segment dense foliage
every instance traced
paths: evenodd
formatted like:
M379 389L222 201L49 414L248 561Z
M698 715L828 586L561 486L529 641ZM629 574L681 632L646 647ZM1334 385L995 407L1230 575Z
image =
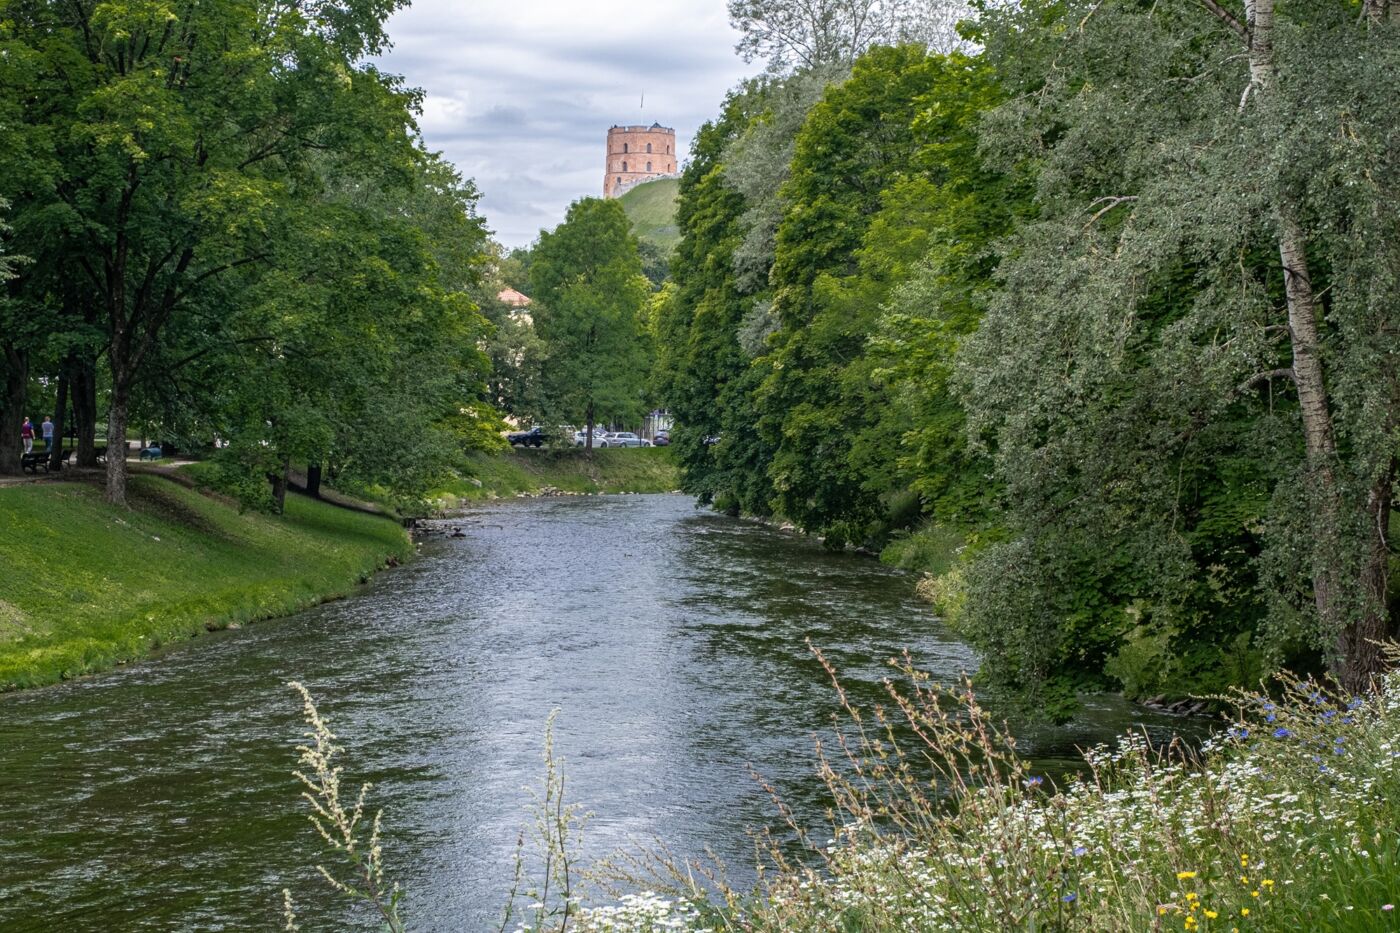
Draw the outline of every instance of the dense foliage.
M1314 0L1239 9L1181 2L1164 6L1040 3L988 8L965 27L979 54L939 54L862 35L818 36L815 59L796 53L790 35L815 36L783 3L733 4L749 53L771 55L771 76L740 87L698 137L680 189L681 241L659 312L658 382L680 425L676 439L687 488L724 508L787 518L835 546L863 545L930 572L926 591L983 656L982 682L1062 718L1083 689L1124 689L1136 697L1223 689L1286 665L1332 670L1357 691L1381 665L1376 643L1394 628L1391 510L1400 446L1400 116L1390 103L1400 37L1390 6Z
M476 191L421 147L414 122L419 95L366 62L385 47L384 22L400 3L354 0L334 4L240 0L216 3L72 3L8 0L0 6L0 194L10 202L13 249L30 259L8 285L0 423L0 449L18 451L17 426L32 404L51 405L60 436L72 427L82 464L96 462L98 416L105 410L107 448L124 450L129 432L181 447L223 446L225 465L249 489L271 474L280 497L291 461L322 465L351 484L383 483L405 492L457 447L479 444L486 359L476 350L488 327L466 296L482 262L485 232L475 214ZM107 498L125 501L125 459L107 457ZM0 472L16 472L20 464L8 455L0 459Z
M532 252L529 276L534 300L534 327L544 346L548 361L541 379L544 408L555 424L571 417L581 417L586 433L585 445L591 448L596 423L634 423L644 410L650 348L643 317L651 287L643 273L638 247L625 211L619 201L588 198L573 203L564 222L553 231L542 233Z

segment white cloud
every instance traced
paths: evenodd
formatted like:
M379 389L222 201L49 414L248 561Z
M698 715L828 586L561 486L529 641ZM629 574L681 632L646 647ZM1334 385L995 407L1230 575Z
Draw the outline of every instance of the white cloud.
M428 147L441 151L483 190L482 210L498 239L509 246L524 245L561 220L572 200L601 193L606 132L612 124L657 122L677 128L679 152L686 153L698 125L717 115L725 93L750 70L732 51L737 36L728 25L724 0L662 0L658 2L569 2L562 0L419 0L389 22L394 47L379 64L427 93L421 125Z

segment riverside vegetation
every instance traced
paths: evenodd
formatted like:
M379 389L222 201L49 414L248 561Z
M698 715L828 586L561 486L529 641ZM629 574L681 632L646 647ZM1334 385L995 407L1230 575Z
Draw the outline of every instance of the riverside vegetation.
M1015 743L978 704L970 689L935 685L905 662L894 662L886 706L859 710L841 694L846 719L834 723L835 742L818 746L820 767L833 801L831 839L809 837L811 827L789 826L802 854L768 836L766 867L755 890L735 890L712 865L682 863L653 853L622 853L610 864L581 868L569 856L585 821L576 805L563 800L563 769L546 739L546 779L532 836L538 857L521 859L501 929L541 931L812 930L1353 931L1394 930L1400 894L1400 811L1392 790L1400 771L1400 674L1387 674L1374 693L1349 698L1331 683L1280 677L1271 693L1231 693L1232 725L1200 749L1152 747L1139 736L1084 752L1084 773L1057 786L1031 771L1017 755ZM407 928L379 846L380 815L367 816L367 787L341 798L339 745L300 685L310 729L301 762L314 773L307 796L333 861L321 870L338 890L380 912L390 929ZM599 905L584 894L615 892L619 885L644 892ZM837 672L825 665L840 693Z
M1383 666L1374 644L1393 632L1400 599L1392 503L1400 460L1400 153L1392 78L1400 66L1400 8L1391 0L1056 2L945 4L732 0L731 18L767 71L736 88L697 137L678 192L681 240L655 310L659 390L678 420L674 440L686 490L727 511L781 517L837 546L859 545L929 575L924 588L941 614L983 657L977 680L1006 701L1060 720L1074 715L1082 691L1117 690L1138 698L1219 693L1281 669L1333 673L1359 692Z

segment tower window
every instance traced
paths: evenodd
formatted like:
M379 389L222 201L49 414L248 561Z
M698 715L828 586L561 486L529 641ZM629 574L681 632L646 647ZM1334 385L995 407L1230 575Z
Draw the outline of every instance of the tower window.
M652 153L652 144L648 142L646 150L648 154Z
M646 166L646 171L650 173L651 171L652 173L652 163L647 161Z
M622 166L622 171L627 173L628 169L628 163L623 161Z
M629 144L625 142L624 142L623 146L623 150L624 154L629 152Z
M666 150L667 154L671 154L671 147L668 143Z

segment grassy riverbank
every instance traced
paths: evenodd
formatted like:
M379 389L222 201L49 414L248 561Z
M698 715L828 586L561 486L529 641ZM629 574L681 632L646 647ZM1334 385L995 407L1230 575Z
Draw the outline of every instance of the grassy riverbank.
M155 476L136 476L131 481L131 510L106 506L97 487L75 482L23 485L0 490L0 690L37 686L100 670L210 629L286 614L344 594L390 558L405 559L412 551L407 535L394 522L294 496L288 499L286 516L240 513L231 505Z
M522 494L534 495L549 490L581 494L658 493L675 491L680 485L679 473L669 448L598 449L588 453L580 449L515 449L499 454L475 454L465 462L460 479L447 484L434 494L446 506L462 501L512 497Z

